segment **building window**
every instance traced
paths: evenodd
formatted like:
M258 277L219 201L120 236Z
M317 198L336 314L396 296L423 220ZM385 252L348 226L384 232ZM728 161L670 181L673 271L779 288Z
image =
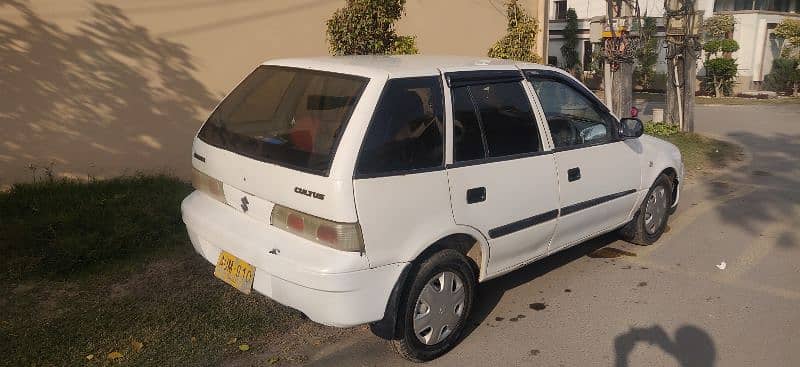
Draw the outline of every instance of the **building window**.
M789 0L716 0L714 4L714 12L727 11L741 11L756 10L782 12L798 12L800 8L796 2Z
M790 0L755 0L755 10L775 11L780 12L790 12L792 9Z
M586 40L584 41L583 42L583 70L591 70L592 59L592 55L593 51L592 48L592 44L590 41Z
M567 10L567 1L565 0L557 0L559 1L554 1L555 9L555 19L558 20L566 20Z

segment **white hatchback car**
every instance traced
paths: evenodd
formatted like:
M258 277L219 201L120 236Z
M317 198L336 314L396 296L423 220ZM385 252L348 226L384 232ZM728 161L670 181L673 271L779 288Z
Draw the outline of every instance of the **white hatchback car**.
M640 120L615 118L587 87L557 68L505 60L422 56L360 56L274 60L259 66L222 101L198 133L193 145L194 188L198 189L182 201L183 218L196 251L216 265L215 275L244 292L254 291L299 310L318 323L343 327L370 323L375 334L392 340L402 356L415 361L431 360L451 349L459 340L476 297L476 285L616 228L631 241L647 245L659 239L678 200L684 169L677 147L645 134Z

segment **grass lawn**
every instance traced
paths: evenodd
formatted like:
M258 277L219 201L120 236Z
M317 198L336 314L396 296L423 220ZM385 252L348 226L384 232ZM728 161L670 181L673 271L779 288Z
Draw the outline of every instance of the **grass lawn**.
M800 97L782 97L770 99L747 98L737 97L723 97L719 98L713 97L701 97L699 96L695 98L695 103L699 105L765 105L788 104L800 104Z
M685 171L688 177L692 177L709 169L718 169L726 166L731 163L742 159L742 148L738 145L694 133L682 132L678 132L673 126L662 123L645 123L645 133L670 142L677 146L681 152L685 167Z
M266 351L270 337L301 322L300 314L258 295L244 295L213 277L213 266L193 252L180 217L180 202L191 190L188 184L169 176L135 176L87 183L74 181L47 181L13 186L9 192L0 193L0 299L0 366L49 365L219 365L223 358ZM248 351L239 350L241 345L247 345Z
M188 184L172 177L161 175L140 175L92 182L46 179L36 183L14 185L8 192L0 192L0 301L0 366L43 365L180 365L185 366L218 365L224 360L242 360L268 365L276 361L274 342L287 339L285 331L301 329L297 334L312 334L324 339L325 328L312 326L299 313L256 294L244 295L213 277L213 266L193 252L180 217L180 202L191 190ZM739 157L738 146L693 134L677 133L648 126L648 132L672 142L681 149L689 173L721 166Z

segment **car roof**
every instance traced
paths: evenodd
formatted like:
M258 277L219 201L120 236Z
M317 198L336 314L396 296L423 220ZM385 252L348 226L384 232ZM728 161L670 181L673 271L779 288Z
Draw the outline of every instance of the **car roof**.
M300 58L282 59L267 61L263 65L277 65L331 71L369 77L382 74L392 77L400 77L438 75L441 69L480 70L520 68L535 69L555 69L550 67L538 64L501 59L461 56L407 55L359 55L357 56L331 56Z

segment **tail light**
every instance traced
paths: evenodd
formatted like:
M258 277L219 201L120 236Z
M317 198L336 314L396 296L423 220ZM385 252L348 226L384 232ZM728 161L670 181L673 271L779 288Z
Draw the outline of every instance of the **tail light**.
M275 205L271 214L271 224L276 227L295 234L312 241L341 251L358 252L364 252L364 247L361 230L358 223L338 223L290 209L279 205Z
M201 172L198 170L193 168L192 175L192 185L195 189L204 193L219 201L224 203L225 201L222 182Z

